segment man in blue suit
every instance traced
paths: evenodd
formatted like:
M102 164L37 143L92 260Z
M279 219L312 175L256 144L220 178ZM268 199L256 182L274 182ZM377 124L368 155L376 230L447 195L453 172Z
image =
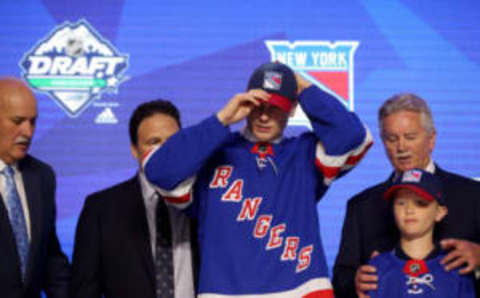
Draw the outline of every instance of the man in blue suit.
M58 298L68 297L69 264L68 260L61 250L56 233L55 222L56 217L55 198L55 174L50 166L27 154L28 149L34 134L36 120L38 114L36 100L29 88L22 82L13 78L0 78L0 296L4 298L39 298L43 290L47 297Z

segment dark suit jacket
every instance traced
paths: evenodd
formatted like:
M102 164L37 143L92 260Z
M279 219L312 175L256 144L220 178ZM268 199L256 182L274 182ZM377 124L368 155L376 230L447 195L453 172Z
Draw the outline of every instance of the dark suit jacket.
M22 282L19 260L15 240L8 216L8 211L0 197L0 298L39 298L43 289L48 297L63 298L68 297L69 266L67 257L62 253L56 233L55 224L56 215L55 198L55 189L56 185L54 173L50 166L28 155L17 164L22 174L28 205L30 217L31 238L28 262L26 272L25 283Z
M103 294L106 298L155 298L155 272L150 242L150 238L144 203L140 184L137 176L127 181L91 195L87 197L77 225L73 258L73 267L71 291L71 297L86 298L98 298Z
M391 250L398 240L398 233L394 223L393 214L387 202L382 197L389 184L390 179L384 182L367 189L349 200L347 206L347 210L344 222L340 247L333 270L333 284L336 297L346 298L351 297L357 297L355 293L354 277L357 269L360 265L366 264L374 250L384 251ZM435 228L435 234L438 240L453 237L480 243L480 183L475 181L443 170L436 166L435 174L441 179L449 215Z

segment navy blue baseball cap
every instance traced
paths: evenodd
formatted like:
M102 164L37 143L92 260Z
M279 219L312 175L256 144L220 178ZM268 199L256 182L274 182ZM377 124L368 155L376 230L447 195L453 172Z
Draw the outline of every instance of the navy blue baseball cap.
M396 191L403 188L406 188L411 190L424 199L428 201L432 201L436 200L440 205L445 205L445 201L442 192L442 187L440 179L436 176L424 170L420 169L414 169L403 172L401 175L396 176L391 185L384 194L384 198L387 200L391 199Z
M277 62L270 62L261 65L255 69L248 82L247 91L253 89L262 89L272 95L269 100L269 103L278 107L287 112L289 112L292 107L293 103L297 101L297 84L294 73L287 65Z

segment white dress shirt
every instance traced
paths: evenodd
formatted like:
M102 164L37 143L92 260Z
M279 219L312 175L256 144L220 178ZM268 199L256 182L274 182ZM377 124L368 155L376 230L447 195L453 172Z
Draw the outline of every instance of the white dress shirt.
M194 298L194 292L191 245L190 238L190 222L189 218L178 210L167 205L169 213L172 234L173 254L174 280L174 286L175 298ZM139 178L146 210L147 220L149 229L151 246L152 250L153 258L155 258L156 244L156 208L159 198L153 187L147 181L143 173L139 173Z

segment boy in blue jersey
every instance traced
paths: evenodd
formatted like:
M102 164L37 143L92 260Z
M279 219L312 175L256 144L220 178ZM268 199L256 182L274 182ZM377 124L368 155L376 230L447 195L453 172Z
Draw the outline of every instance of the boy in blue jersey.
M370 298L383 297L393 298L408 297L445 297L468 298L475 297L474 286L472 276L460 275L457 270L447 272L439 262L445 255L434 240L434 226L446 216L448 211L445 205L441 184L438 177L428 172L418 169L414 169L405 172L395 178L392 184L385 193L384 197L391 202L396 225L400 233L399 242L396 248L391 252L381 254L371 260L370 264L376 266L379 278L377 290L369 292Z
M166 203L183 209L197 220L200 261L198 294L200 298L247 297L281 298L314 297L334 297L320 237L316 204L334 180L352 169L364 155L372 143L370 134L355 114L347 110L337 99L296 75L286 65L278 63L266 63L257 68L250 78L246 92L235 95L219 112L196 125L183 129L145 157L143 162L146 176L157 188ZM283 138L283 132L297 104L301 106L314 129L297 137ZM241 132L230 132L230 125L245 119L247 123Z

